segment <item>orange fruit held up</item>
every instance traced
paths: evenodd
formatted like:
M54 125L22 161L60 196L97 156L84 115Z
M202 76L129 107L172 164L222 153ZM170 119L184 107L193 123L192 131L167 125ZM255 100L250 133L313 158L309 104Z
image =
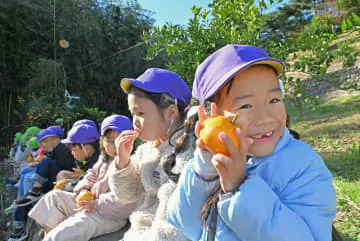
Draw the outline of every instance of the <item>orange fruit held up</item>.
M89 191L83 191L85 192L81 192L76 198L77 203L78 202L82 201L86 201L93 200L94 199L94 195Z
M223 116L212 117L207 119L202 123L203 127L200 132L200 138L210 150L214 153L220 153L229 156L229 152L225 145L221 142L218 136L220 132L224 132L231 140L235 144L238 149L239 147L238 137L236 135L236 126L232 122L232 121L228 119Z
M83 175L84 171L78 168L73 168L74 173L75 171L76 176L80 177L81 176Z
M62 190L64 186L68 184L69 182L68 180L64 179L62 180L60 180L56 182L54 189L58 190Z

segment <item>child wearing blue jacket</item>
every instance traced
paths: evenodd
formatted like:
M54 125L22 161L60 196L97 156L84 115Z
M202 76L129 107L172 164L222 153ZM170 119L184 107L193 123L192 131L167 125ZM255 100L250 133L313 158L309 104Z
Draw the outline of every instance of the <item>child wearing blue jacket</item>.
M218 137L230 152L229 156L211 153L206 147L202 140L198 139L194 158L182 173L177 190L169 202L167 217L168 221L183 232L192 240L231 240L292 241L331 240L332 228L332 221L336 214L336 202L335 193L332 183L332 176L320 156L307 144L292 137L286 125L287 117L283 97L283 88L278 76L286 69L282 61L271 57L262 49L247 45L227 45L213 53L197 68L193 88L193 95L202 105L207 101L211 101L211 116L222 115L233 120L237 128L236 132L240 145L238 149L225 133L220 133ZM202 123L208 116L201 105L199 111L199 120L195 129L197 136L202 128Z

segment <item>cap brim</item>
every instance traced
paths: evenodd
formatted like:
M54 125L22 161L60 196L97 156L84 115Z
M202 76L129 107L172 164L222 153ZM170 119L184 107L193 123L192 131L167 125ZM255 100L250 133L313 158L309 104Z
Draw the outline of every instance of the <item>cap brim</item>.
M112 130L118 131L119 130L115 130L117 129L112 126L108 126L108 127L102 130L101 129L101 134L102 136L107 132L105 131Z
M167 91L162 88L151 86L150 86L143 82L136 79L124 78L123 80L122 78L120 85L122 89L125 93L128 93L129 88L133 85L145 91L153 93L166 93Z
M73 142L67 139L63 139L62 141L61 139L61 143L66 144L72 144Z
M122 89L125 93L128 93L128 91L130 87L132 84L132 79L129 79L125 78L121 80L120 85Z
M40 142L46 138L49 137L53 136L58 137L59 137L59 136L55 134L50 134L52 135L47 135L43 137L39 140L37 141Z
M108 130L112 130L116 131L120 133L124 131L125 130L127 129L123 128L119 128L118 126L112 125L107 127L105 128L107 129L102 130L101 133L102 137L106 132Z
M252 63L254 64L249 65L249 66L265 64L266 65L268 65L274 68L277 73L277 75L281 75L284 71L285 69L283 65L284 64L282 64L274 59L275 60L263 60Z

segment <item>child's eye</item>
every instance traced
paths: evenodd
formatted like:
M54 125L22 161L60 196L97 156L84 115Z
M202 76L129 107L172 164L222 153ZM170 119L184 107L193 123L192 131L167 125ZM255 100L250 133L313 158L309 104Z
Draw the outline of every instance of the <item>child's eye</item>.
M250 109L252 106L249 104L245 104L247 105L243 105L239 108L242 109Z
M144 114L144 112L132 112L131 115L134 116L143 116Z
M280 99L276 98L274 98L270 100L271 105L272 104L275 103L280 102Z

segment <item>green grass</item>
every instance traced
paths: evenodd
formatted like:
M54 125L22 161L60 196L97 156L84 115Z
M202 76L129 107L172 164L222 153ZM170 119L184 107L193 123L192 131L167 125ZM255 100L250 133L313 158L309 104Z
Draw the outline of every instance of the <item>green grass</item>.
M288 106L287 110L291 118L291 128L301 133L301 139L309 143L321 154L334 177L334 184L337 194L337 205L338 213L334 223L337 229L342 232L346 241L360 241L360 93L343 96L321 101L320 105L315 109L311 106L305 106L304 110L302 114L294 107Z

